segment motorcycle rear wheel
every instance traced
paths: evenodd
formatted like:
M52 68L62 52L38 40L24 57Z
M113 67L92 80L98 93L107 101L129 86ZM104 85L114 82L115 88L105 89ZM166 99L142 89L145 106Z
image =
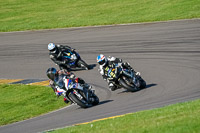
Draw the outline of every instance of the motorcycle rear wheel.
M78 67L84 68L86 70L90 69L89 68L88 64L84 61L81 59L79 59L78 63L77 61Z

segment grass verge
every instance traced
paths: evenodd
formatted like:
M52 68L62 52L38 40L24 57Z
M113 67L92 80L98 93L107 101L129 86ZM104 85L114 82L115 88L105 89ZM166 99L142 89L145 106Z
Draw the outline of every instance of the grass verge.
M3 125L23 120L37 116L54 110L63 107L67 105L63 102L63 98L61 98L57 99L57 98L50 87L39 86L27 85L16 85L0 84L0 92L1 90L0 97L0 126Z
M186 102L168 106L161 108L145 111L144 111L128 114L124 116L100 121L92 122L88 124L79 125L53 131L50 132L53 133L80 133L78 132L85 133L148 133L196 133L200 132L200 100L196 100L194 101Z
M0 0L0 32L15 31L28 30L43 29L47 29L69 27L89 26L115 24L128 23L143 22L160 21L182 19L200 18L200 0L116 0L53 0Z

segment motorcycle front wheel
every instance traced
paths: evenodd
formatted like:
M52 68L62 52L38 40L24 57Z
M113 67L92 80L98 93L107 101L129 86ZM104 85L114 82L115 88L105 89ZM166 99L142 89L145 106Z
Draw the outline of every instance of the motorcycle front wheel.
M92 102L92 105L98 105L99 103L99 99L94 93L92 97L94 98L94 102Z
M139 78L140 85L141 90L142 89L146 88L146 83L142 78L140 80Z
M124 78L126 77L123 78L122 76L119 80L119 82L123 87L129 91L130 91L134 92L140 90L133 84L128 83L129 81Z
M72 93L70 93L70 96L74 102L78 104L80 107L85 108L90 107L86 101L79 98L76 94Z

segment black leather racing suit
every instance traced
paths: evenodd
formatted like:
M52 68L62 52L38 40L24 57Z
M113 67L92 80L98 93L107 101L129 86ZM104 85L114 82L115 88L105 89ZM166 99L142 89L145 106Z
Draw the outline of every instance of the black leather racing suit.
M50 55L50 59L54 61L55 64L56 62L57 66L58 64L61 70L65 68L69 68L68 63L70 62L66 60L64 61L62 60L63 54L64 51L68 51L68 50L72 51L75 49L70 48L72 47L60 45L56 45L56 50L52 52L51 50L49 54Z

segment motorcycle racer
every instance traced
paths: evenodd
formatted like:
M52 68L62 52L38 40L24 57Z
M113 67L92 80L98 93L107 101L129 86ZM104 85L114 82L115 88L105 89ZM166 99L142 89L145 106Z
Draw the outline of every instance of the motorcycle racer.
M74 73L68 72L65 70L56 70L56 69L52 67L53 68L48 68L47 73L46 71L47 76L49 79L49 84L55 93L58 97L62 95L64 91L62 88L60 88L55 84L55 80L59 78L58 77L63 75L68 79L75 79L75 81L81 84L83 85L81 86L88 87L86 88L90 89L93 87L91 86L84 82L86 81L82 80L84 79L78 78L73 74ZM69 98L68 100L67 97L64 96L64 102L67 103L69 102Z
M59 64L60 69L64 69L64 67L68 67L68 65L66 65L70 62L67 60L62 61L64 60L62 60L63 52L64 51L69 51L67 50L72 51L76 50L68 46L60 45L56 45L53 43L49 43L48 46L49 53L50 59L56 63L58 66Z
M97 56L97 62L99 65L99 71L105 81L106 80L108 83L108 85L111 91L116 91L114 90L118 89L116 85L112 82L114 82L113 79L114 78L109 77L107 69L107 67L110 68L116 67L116 65L119 66L121 66L130 70L137 74L139 74L139 72L136 73L133 69L128 62L124 62L123 64L122 59L113 57L108 57L108 58L102 54L101 54Z

